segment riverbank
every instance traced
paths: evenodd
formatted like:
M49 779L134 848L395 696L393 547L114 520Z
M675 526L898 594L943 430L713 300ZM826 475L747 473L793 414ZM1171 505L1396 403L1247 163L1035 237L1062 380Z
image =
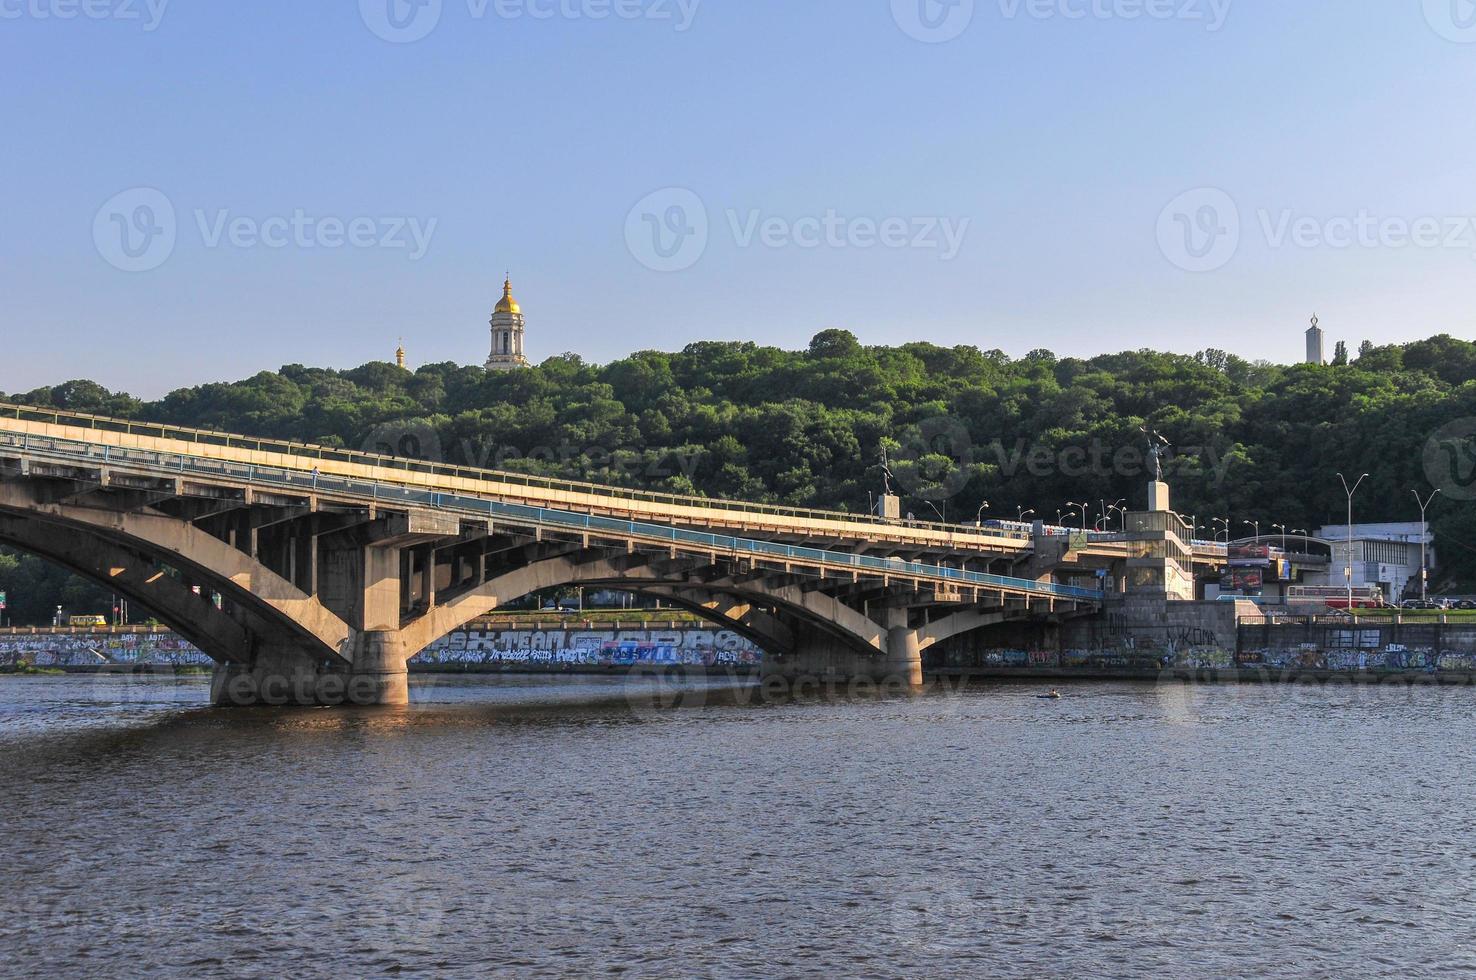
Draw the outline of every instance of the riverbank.
M1253 667L1223 668L1142 666L1138 667L1088 668L1037 667L1031 668L940 668L926 671L926 680L958 683L1015 681L1026 682L1165 682L1222 685L1309 684L1476 687L1476 671L1380 670L1353 671L1288 667ZM410 664L411 675L512 676L573 676L610 677L680 675L686 677L756 677L762 672L755 665L720 665L706 666L643 664L632 665ZM0 673L20 676L100 675L198 676L211 674L211 667L138 664L104 664L56 668L4 669Z
M1247 666L1235 668L1155 667L1097 668L942 668L925 672L925 677L970 681L1028 680L1033 681L1107 682L1141 681L1210 684L1316 684L1476 686L1476 671L1380 670L1334 670L1317 668Z

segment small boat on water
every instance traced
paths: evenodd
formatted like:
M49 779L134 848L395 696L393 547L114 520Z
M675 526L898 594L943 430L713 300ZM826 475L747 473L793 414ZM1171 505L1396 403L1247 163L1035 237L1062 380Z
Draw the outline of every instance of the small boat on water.
M1044 700L1060 700L1064 697L1059 690L1053 689L1050 693L1037 696L1037 699Z

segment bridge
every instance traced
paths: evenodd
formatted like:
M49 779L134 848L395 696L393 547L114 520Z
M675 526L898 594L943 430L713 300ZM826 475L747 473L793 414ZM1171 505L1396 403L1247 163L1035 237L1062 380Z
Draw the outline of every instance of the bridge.
M1059 619L1096 613L1107 597L1099 584L1130 555L1131 535L1084 534L1073 540L1022 531L884 520L873 516L676 496L19 406L0 405L0 540L93 580L147 609L218 662L212 696L218 704L396 704L408 702L407 663L416 653L459 626L533 592L576 585L632 591L686 609L749 638L766 651L765 672L790 676L889 679L921 685L921 651L960 634L1017 619ZM1215 561L1215 554L1200 543L1192 545L1195 561Z

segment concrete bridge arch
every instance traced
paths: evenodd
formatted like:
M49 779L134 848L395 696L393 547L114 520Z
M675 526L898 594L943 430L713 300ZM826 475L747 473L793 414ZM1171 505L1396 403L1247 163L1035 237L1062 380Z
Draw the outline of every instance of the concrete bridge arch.
M567 514L556 514L551 528L537 508L524 507L497 519L457 513L407 491L339 491L319 486L316 469L290 487L260 487L254 465L238 480L226 469L210 479L0 455L0 539L101 583L150 611L219 662L215 697L223 703L402 703L408 700L407 662L443 636L527 594L568 586L607 587L659 597L753 641L766 652L765 671L799 676L896 678L921 685L921 651L952 636L1016 617L1069 614L1091 606L1028 581L1000 580L995 588L952 584L912 558L866 563L827 542L783 550L743 549L731 538L698 534L670 542L650 540L650 529L608 520L570 529Z

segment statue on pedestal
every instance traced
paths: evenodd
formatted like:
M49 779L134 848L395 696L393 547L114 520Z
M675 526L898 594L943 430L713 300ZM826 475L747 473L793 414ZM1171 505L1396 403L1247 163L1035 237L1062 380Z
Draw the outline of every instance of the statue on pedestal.
M1163 482L1163 463L1172 444L1156 430L1146 427L1142 427L1142 431L1148 436L1149 443L1148 458L1152 463L1155 482Z

